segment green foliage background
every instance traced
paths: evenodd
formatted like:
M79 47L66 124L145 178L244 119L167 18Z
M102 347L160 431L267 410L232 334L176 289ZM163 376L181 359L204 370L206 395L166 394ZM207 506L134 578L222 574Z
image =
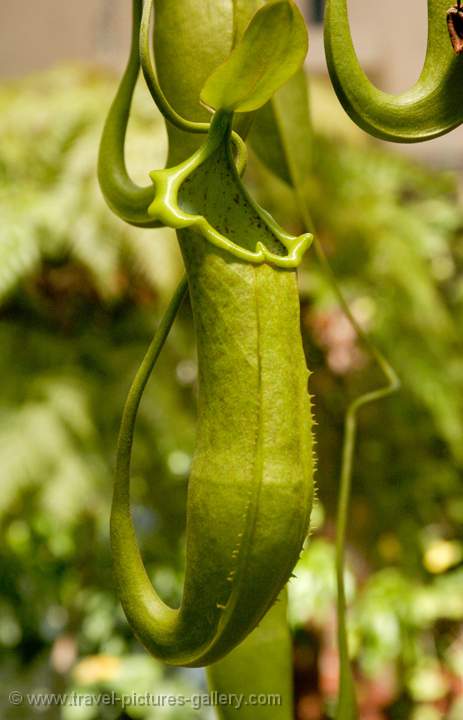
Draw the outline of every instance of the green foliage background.
M0 91L0 530L0 634L3 718L30 718L30 707L11 708L6 701L8 690L114 689L119 692L193 693L204 687L201 672L170 671L148 658L132 638L116 599L111 578L108 525L115 442L124 396L164 306L182 271L175 238L169 231L138 232L117 221L106 207L96 185L96 153L104 115L114 91L114 80L94 71L68 68L4 86ZM364 707L375 707L380 717L429 720L461 718L463 689L463 499L461 488L463 457L463 361L461 342L463 318L463 215L458 203L456 176L425 170L353 132L324 86L314 83L312 101L316 132L313 173L309 184L310 202L318 231L352 310L396 367L404 386L397 397L362 410L351 513L349 587L353 602L351 626ZM291 617L294 628L299 719L328 716L334 700L326 666L333 668L333 535L343 416L349 400L380 382L380 375L353 334L311 252L300 273L303 328L317 416L319 502L311 541L291 585ZM133 492L134 514L147 567L165 599L177 602L181 585L185 504L189 463L194 446L196 364L190 311L184 306L144 400L136 437ZM140 181L165 160L164 126L142 91L138 96L129 139L130 168ZM253 160L247 178L260 200L294 231L300 230L290 191ZM44 711L48 718L208 718L208 711L179 708L64 708ZM318 715L307 715L310 701Z

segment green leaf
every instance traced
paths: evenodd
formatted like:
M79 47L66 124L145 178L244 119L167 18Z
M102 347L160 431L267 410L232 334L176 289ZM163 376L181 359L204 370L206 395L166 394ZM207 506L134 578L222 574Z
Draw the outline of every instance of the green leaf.
M254 15L241 40L236 46L227 60L214 71L205 83L201 95L202 103L211 108L239 112L251 112L263 106L281 86L293 76L303 63L308 47L308 37L304 19L293 0L275 0L263 7Z

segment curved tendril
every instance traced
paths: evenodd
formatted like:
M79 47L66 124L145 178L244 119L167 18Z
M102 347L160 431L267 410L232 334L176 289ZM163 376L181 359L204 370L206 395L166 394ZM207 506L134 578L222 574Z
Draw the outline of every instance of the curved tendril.
M340 499L338 509L336 568L338 595L337 613L340 654L340 689L336 720L358 720L358 716L354 685L349 658L346 625L346 598L344 580L345 545L353 462L357 424L357 414L362 407L370 403L387 397L397 390L400 385L396 372L357 322L339 286L314 226L308 201L307 189L305 183L312 169L311 142L313 131L309 112L302 121L299 113L295 118L291 114L291 105L286 96L276 96L272 99L275 121L287 167L283 176L280 170L269 167L292 187L304 229L314 233L314 245L318 260L345 315L368 353L380 368L386 379L386 385L374 391L363 394L348 406L345 416L345 432L343 441L340 483ZM294 121L303 122L304 134L294 143Z
M445 134L463 122L463 61L453 53L446 22L449 0L428 0L428 43L424 67L416 84L409 90L401 94L393 95L380 91L369 80L362 69L355 52L349 25L347 0L327 0L325 20L325 48L330 76L337 95L345 110L358 125L371 134L384 139L399 142L417 142Z
M105 123L100 145L98 161L98 176L101 189L108 204L117 215L130 224L143 227L158 227L159 223L155 222L148 214L147 209L153 198L154 192L153 186L141 187L135 184L129 176L126 165L124 151L127 128L133 95L139 72L138 30L141 18L142 0L132 0L132 34L131 47L127 66Z
M355 688L350 661L347 628L347 605L344 572L345 566L347 522L350 501L353 465L358 423L357 417L361 408L371 403L384 399L398 391L400 387L400 381L395 370L356 320L339 286L322 244L315 233L314 247L320 264L329 280L333 291L346 317L369 354L379 367L386 380L386 385L375 390L361 395L349 404L344 418L344 432L336 529L336 567L337 589L337 617L339 660L339 686L338 703L335 718L339 720L358 720L358 715ZM307 228L312 228L313 225L308 208L300 205L300 210Z
M154 4L154 0L144 0L142 17L140 27L140 40L139 42L140 62L145 79L149 90L154 100L160 111L166 119L179 129L191 133L200 133L204 134L209 131L210 123L206 122L196 122L185 119L172 107L160 86L151 56L150 32L151 20Z
M139 51L141 68L149 91L158 108L165 118L177 128L186 132L198 134L208 134L211 125L209 122L195 122L182 117L170 104L159 83L157 75L152 58L150 37L151 19L154 6L154 0L144 0L143 9L140 26L139 41ZM237 133L233 132L232 137L235 147L237 172L241 175L245 171L247 160L247 151L245 143Z
M125 158L125 140L134 92L140 69L140 48L139 43L142 14L143 0L132 0L132 37L128 63L105 123L100 144L98 160L98 176L101 189L106 201L113 212L129 224L146 228L160 227L160 223L148 213L148 208L153 201L156 189L151 185L144 187L139 186L132 181L127 170ZM191 128L201 125L201 132L208 133L211 124L205 123L201 124L185 121L172 109L155 80L160 96L153 97L166 117L173 123L172 112L189 132L200 132ZM237 133L233 131L232 138L235 147L234 160L239 176L244 173L247 163L247 145ZM164 99L164 105L158 102L160 97Z
M334 293L345 315L362 343L385 377L386 385L362 395L350 403L345 414L339 496L336 529L337 620L340 676L338 702L335 718L339 720L357 720L358 716L355 688L350 661L347 630L347 608L344 571L347 522L350 500L354 456L358 422L357 417L361 408L369 404L386 398L400 389L400 381L395 370L358 323L353 314L340 288L320 240L315 234L314 246L319 262L328 278ZM307 227L311 227L312 223L306 207L303 213Z
M306 230L314 233L313 243L318 260L328 279L341 308L366 350L379 367L386 379L386 385L375 390L361 395L348 406L344 420L345 426L342 453L342 461L340 479L340 492L337 516L336 551L337 601L337 614L340 678L340 685L336 720L358 720L358 714L354 683L349 656L346 615L346 598L344 574L347 521L350 500L351 484L357 427L357 416L360 409L366 405L390 396L400 388L400 381L394 369L356 320L338 284L313 222L305 193L292 159L286 151L290 176L301 218Z
M147 574L141 557L131 516L130 503L130 467L135 425L142 396L187 291L187 281L185 275L179 284L132 383L123 412L117 447L116 466L116 475L111 513L111 545L115 575L122 604L132 626L142 640L148 632L162 645L171 643L176 630L178 612L165 605L155 591Z
M356 440L358 412L362 407L390 396L400 388L400 381L394 369L359 325L352 313L337 283L333 272L320 241L316 241L315 246L318 258L328 276L343 311L360 339L381 370L386 380L386 385L376 390L362 395L349 404L345 417L340 484L340 491L337 516L336 548L337 604L338 641L340 660L340 684L336 720L353 720L358 717L354 684L350 662L347 632L345 580L344 575L347 520L350 501L353 461Z

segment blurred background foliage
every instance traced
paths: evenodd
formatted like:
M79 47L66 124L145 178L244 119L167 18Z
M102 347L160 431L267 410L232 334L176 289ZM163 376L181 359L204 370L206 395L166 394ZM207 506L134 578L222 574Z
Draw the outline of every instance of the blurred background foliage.
M100 196L94 171L101 126L115 87L113 77L73 66L4 85L0 90L0 476L0 659L3 718L31 718L32 708L7 705L8 690L49 691L192 693L205 688L202 671L169 670L148 657L131 635L113 591L108 540L108 523L115 444L122 406L131 380L164 307L183 269L172 232L133 230L112 216ZM458 177L417 166L368 140L343 120L342 112L324 83L311 84L315 131L313 173L307 188L317 230L354 315L395 365L404 386L397 396L361 411L350 523L348 586L352 603L350 621L363 720L459 720L463 715L463 496L461 490L463 458L463 272L463 214L458 202ZM328 280L310 252L300 274L303 330L317 418L318 494L311 539L290 586L298 720L331 717L337 684L334 611L333 537L344 411L350 400L382 380L339 308ZM195 435L196 360L190 310L185 303L144 399L137 430L133 472L133 513L147 566L164 599L176 603L181 589L186 488ZM135 177L144 183L149 170L163 165L166 143L162 122L143 91L137 94L128 142L129 164ZM99 707L41 708L42 717L69 720L212 717L207 709ZM247 181L260 200L293 230L301 230L290 190L251 158Z

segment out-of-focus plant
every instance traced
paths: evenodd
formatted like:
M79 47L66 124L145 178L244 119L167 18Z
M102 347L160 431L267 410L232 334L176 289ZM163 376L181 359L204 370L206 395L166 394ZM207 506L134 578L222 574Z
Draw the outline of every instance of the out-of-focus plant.
M110 215L101 197L95 175L96 154L103 120L100 110L110 102L113 83L97 72L70 69L65 72L57 71L2 88L0 102L1 119L0 176L0 211L2 218L0 233L0 299L4 300L24 278L35 276L43 262L53 263L76 262L88 275L93 289L104 301L117 300L127 289L127 270L143 275L150 286L161 289L174 283L179 271L177 264L178 253L170 231L165 229L156 231L156 242L143 242L138 233ZM139 93L128 148L128 160L135 177L142 176L147 147L151 148L150 162L155 166L162 164L166 149L163 124L151 107L144 94Z
M2 663L4 685L36 687L119 687L124 681L127 654L134 646L114 601L107 537L113 442L126 389L120 377L131 377L158 317L158 300L174 287L179 269L173 238L141 236L110 216L96 187L94 165L104 112L114 91L114 81L94 72L73 70L55 72L2 88L0 95L1 310L0 315L0 442L1 604L0 643L10 658ZM461 675L461 567L463 507L460 496L463 428L461 328L463 323L462 214L456 203L455 177L428 171L370 144L347 142L340 120L333 137L325 131L337 113L324 87L315 86L313 103L316 128L315 170L308 187L322 239L354 314L391 356L404 384L400 396L362 413L355 473L349 591L359 601L352 617L353 645L365 695L380 691L371 679L387 675L390 688L382 689L393 718L411 718L413 713L443 713L443 702L458 719L458 680ZM338 456L345 400L374 385L378 377L344 320L327 283L312 259L302 269L303 323L317 400L320 494L326 516L297 572L305 591L292 599L299 652L308 637L317 637L321 682L328 697L334 587L331 538ZM177 600L183 549L177 540L183 524L186 481L194 439L195 356L185 307L142 407L134 457L135 518L148 567L164 559L164 569L153 579L167 601ZM128 135L132 166L143 162L147 146L164 153L163 133L155 145L141 97ZM285 190L254 161L252 169L268 205L280 206ZM148 666L146 684L197 683L197 676L168 676L156 681L159 667ZM298 212L288 202L286 221L298 230ZM308 689L300 686L299 716L305 720L304 710ZM155 473L160 479L155 488L145 480ZM157 516L140 506L161 508Z
M422 704L441 712L449 712L461 702L462 648L461 624L463 620L462 583L463 573L461 567L430 581L419 581L398 568L378 570L361 583L354 563L346 573L348 599L355 602L350 624L350 640L354 653L356 672L364 714L373 709L378 713L389 707L393 718L408 717L398 702L405 704L411 714L413 706ZM290 585L291 619L295 633L319 638L322 648L315 668L319 677L319 685L328 706L335 701L337 667L334 652L334 610L336 599L336 588L334 580L334 548L325 538L316 538L307 549L295 571L299 582ZM300 701L303 708L304 695Z

